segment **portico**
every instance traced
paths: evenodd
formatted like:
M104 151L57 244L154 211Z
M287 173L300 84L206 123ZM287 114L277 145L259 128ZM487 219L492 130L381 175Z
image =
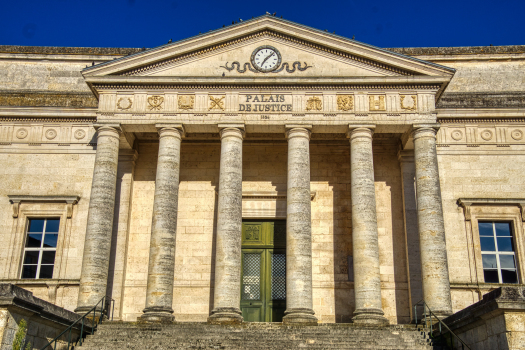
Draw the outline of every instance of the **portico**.
M378 181L390 186L401 173L386 176L386 166L375 161L378 152L389 162L397 163L398 148L414 155L415 197L403 201L417 201L417 227L420 242L423 295L432 309L444 317L452 312L436 150L436 126L435 100L453 76L453 70L383 50L267 16L246 23L174 43L83 70L86 81L99 99L97 151L89 211L78 306L79 311L91 308L106 292L115 202L119 140L148 142L148 147L138 148L139 162L149 148L156 157L156 167L151 166L149 190L154 192L149 216L137 213L137 223L151 218L151 230L142 233L149 235L148 269L140 270L146 277L146 286L129 283L128 290L141 288L145 293L135 300L144 300L142 321L178 321L174 301L185 296L175 293L177 273L184 274L192 259L178 259L178 243L194 233L186 208L181 218L179 201L191 202L179 194L183 182L199 181L200 176L212 178L213 189L192 204L193 212L211 213L202 229L209 233L209 270L198 271L209 284L209 322L239 323L243 320L241 312L241 260L242 220L259 218L286 219L286 309L283 323L317 324L315 291L332 282L333 290L349 291L340 301L353 313L353 323L385 324L394 319L383 286L389 283L384 266L386 248L381 246L385 228L382 198L378 204ZM337 232L350 238L348 245L334 246L342 257L332 267L335 281L318 278L323 255L313 246L327 242ZM198 147L202 159L214 158L219 167L211 176L203 166L191 175L185 175L185 154ZM312 201L312 184L327 178L326 191L334 193L330 212ZM338 153L348 156L342 171L324 172L318 166ZM260 202L248 216L243 209L243 194L259 190ZM260 154L261 161L270 156L275 158L265 167L253 164L253 157ZM353 271L353 280L343 281L345 268ZM264 66L274 54L280 58L274 66ZM269 201L275 210L265 210L263 201ZM404 203L392 193L392 203ZM258 62L256 58L261 51L265 61ZM253 169L257 169L257 181L253 180ZM190 220L201 219L196 213Z

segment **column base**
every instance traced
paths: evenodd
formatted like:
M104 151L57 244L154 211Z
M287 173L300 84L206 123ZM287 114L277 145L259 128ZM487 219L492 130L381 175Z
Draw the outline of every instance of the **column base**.
M175 317L172 315L174 311L170 308L156 307L148 307L143 310L144 314L138 318L137 322L158 323L171 323L175 321Z
M313 310L305 308L295 308L293 309L287 309L283 318L283 324L290 325L318 325L318 319L314 316L315 312Z
M94 320L98 322L100 318L102 307L100 304L99 307L96 308L95 312L91 311L86 317L89 319ZM84 315L85 314L93 308L95 306L80 306L75 309L74 312L80 315ZM107 315L103 315L102 320L103 321L108 320L108 319Z
M364 308L360 309L356 309L354 312L354 316L352 319L353 323L357 324L368 325L376 325L381 326L389 324L389 320L384 317L384 313L381 309L369 308Z
M238 308L232 308L225 307L221 308L217 308L213 310L207 321L211 324L240 324L243 322L242 311Z

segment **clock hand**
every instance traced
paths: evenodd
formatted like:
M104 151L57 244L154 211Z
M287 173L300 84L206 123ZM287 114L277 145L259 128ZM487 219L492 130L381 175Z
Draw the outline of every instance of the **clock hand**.
M271 54L266 57L260 65L262 67L267 60L272 56L273 56L275 52L272 52Z

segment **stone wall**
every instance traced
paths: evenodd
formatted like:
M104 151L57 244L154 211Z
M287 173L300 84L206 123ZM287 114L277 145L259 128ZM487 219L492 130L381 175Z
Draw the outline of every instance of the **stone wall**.
M504 286L484 295L482 300L455 314L443 320L446 325L464 342L469 346L471 350L482 350L486 349L497 350L516 350L525 348L525 291L524 287ZM455 348L461 348L461 344L457 338L453 338Z

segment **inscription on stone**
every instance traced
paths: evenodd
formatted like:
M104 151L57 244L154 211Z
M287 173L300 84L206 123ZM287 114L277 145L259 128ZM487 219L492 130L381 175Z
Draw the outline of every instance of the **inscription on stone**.
M292 112L292 104L287 101L286 95L272 94L258 94L256 95L245 95L245 103L239 103L239 111L246 112Z

